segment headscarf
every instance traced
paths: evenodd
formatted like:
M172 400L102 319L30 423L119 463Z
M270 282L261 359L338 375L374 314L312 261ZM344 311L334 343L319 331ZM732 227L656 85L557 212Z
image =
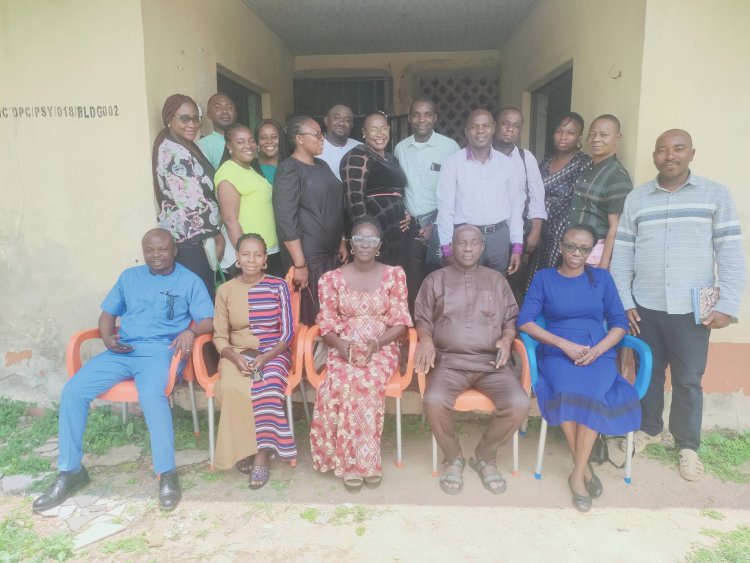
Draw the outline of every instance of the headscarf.
M215 172L213 167L195 143L191 141L189 142L176 136L172 137L169 133L168 124L177 111L184 103L188 103L198 108L197 103L189 96L182 94L173 94L166 98L162 111L162 119L165 126L157 135L155 139L152 151L152 174L154 191L158 205L161 205L163 198L159 185L156 171L158 163L158 156L159 148L166 138L184 146L202 166L206 175L213 179Z

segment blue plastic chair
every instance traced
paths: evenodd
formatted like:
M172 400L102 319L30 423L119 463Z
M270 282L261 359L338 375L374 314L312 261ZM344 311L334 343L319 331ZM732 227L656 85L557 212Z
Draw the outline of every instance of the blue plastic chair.
M625 347L633 349L639 355L639 368L633 385L641 400L648 390L652 371L652 352L645 342L627 334L614 349L619 349ZM538 377L538 368L536 354L539 343L529 335L519 331L522 340L525 344L528 356L532 387L535 388ZM546 420L542 417L534 477L539 481L542 477L542 465L548 425ZM630 484L632 480L633 431L627 433L626 442L625 474L624 479L625 483ZM541 315L535 322L543 328L547 325Z

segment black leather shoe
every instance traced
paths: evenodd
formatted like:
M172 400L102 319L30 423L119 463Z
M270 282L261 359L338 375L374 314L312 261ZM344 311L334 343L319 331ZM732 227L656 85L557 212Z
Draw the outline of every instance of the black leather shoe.
M89 484L90 480L88 473L84 466L78 473L65 472L60 472L54 482L48 490L34 501L32 507L33 512L41 512L57 506L61 504L73 494Z
M166 511L170 511L175 509L181 500L181 492L176 471L171 472L160 475L159 493L159 502L161 510Z
M593 502L593 500L590 496L580 495L574 491L570 481L570 476L568 480L570 491L571 489L573 506L580 512L587 512L591 510Z
M587 491L592 499L597 499L602 495L603 491L603 485L598 477L594 472L594 471L590 461L588 464L589 471L591 472L592 477L589 481L584 483Z

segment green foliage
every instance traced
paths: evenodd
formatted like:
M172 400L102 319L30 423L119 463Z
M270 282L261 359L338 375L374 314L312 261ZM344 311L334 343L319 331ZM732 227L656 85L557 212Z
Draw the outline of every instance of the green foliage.
M726 517L724 514L716 510L707 508L700 511L701 516L716 520L722 520Z
M57 412L51 409L46 409L41 417L31 417L22 419L29 405L25 403L4 398L0 398L0 443L4 442L0 447L0 472L7 474L26 474L35 475L50 470L50 460L42 458L33 452L33 449L45 443L50 437L55 435L57 430Z
M329 521L333 524L362 523L370 519L374 513L374 509L360 505L356 505L354 506L338 506L335 510L333 515Z
M45 537L41 537L34 531L32 519L29 513L16 510L0 521L0 558L3 562L38 561L64 561L70 559L73 555L73 544L70 535L60 533Z
M734 530L726 533L709 530L703 532L706 536L717 538L718 542L711 548L702 547L692 552L687 558L687 563L750 563L750 527L746 526L742 526Z
M702 445L698 452L706 471L725 482L750 483L750 430L739 433L719 430L705 433L702 438ZM658 444L652 444L646 447L645 454L651 458L676 467L679 462L679 453L674 449L670 449Z
M319 511L314 508L307 508L300 512L300 517L306 520L311 523L315 523L319 515Z
M358 526L355 530L355 534L360 537L364 535L366 531L366 527L364 526Z
M107 554L111 554L120 552L125 553L142 554L148 551L148 543L145 537L145 533L140 535L108 541L102 547L102 551Z

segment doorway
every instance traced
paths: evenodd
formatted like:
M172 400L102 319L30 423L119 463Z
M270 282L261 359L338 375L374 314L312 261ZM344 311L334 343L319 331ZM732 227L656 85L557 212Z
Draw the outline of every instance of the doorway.
M571 67L532 92L531 104L530 149L540 162L548 154L554 151L553 137L556 126L562 116L571 110L572 85L573 71Z
M226 94L234 103L236 107L237 115L236 121L249 126L252 131L262 118L261 95L218 71L217 76L217 91Z

